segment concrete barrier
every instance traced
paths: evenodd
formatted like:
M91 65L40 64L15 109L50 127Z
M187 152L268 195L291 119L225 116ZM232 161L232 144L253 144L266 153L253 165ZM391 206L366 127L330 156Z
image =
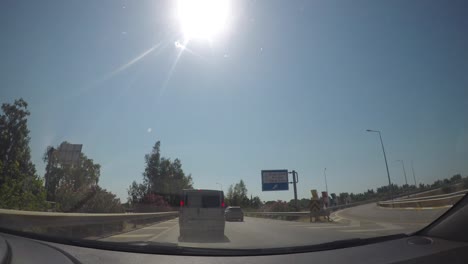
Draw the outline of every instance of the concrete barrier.
M77 237L84 238L82 237L94 236L98 237L117 232L127 231L138 226L170 219L177 217L179 211L151 213L121 213L115 214L69 213L47 212L40 212L0 209L0 226L4 228L15 230L47 234L52 235Z
M47 212L40 212L16 210L0 209L0 226L7 227L29 228L30 227L56 227L75 226L97 224L102 224L116 222L141 220L152 219L156 219L166 217L176 217L179 211L151 213L121 213L115 214L69 213Z

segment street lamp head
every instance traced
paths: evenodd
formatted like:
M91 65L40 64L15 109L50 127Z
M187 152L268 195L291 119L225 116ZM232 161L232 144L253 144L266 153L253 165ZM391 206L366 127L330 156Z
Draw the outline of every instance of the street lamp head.
M372 130L368 129L365 131L370 132L374 132Z

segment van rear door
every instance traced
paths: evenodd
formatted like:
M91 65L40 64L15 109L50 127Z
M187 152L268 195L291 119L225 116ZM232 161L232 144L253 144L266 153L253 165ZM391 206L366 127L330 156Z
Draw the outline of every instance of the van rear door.
M210 190L185 190L183 196L183 203L180 212L179 222L181 230L204 231L215 231L224 233L224 228L225 224L224 217L224 197L222 191Z
M210 191L202 193L201 200L201 205L199 217L200 219L213 220L224 220L224 212L223 197L222 192Z
M184 219L189 220L193 220L197 219L199 214L199 210L202 204L201 203L201 193L193 191L187 191L184 195L184 202L185 204L182 211Z
M205 219L210 220L214 220L218 218L222 218L224 211L223 193L219 191L203 190L198 191L186 191L184 199L184 213L187 218L191 220L201 220Z

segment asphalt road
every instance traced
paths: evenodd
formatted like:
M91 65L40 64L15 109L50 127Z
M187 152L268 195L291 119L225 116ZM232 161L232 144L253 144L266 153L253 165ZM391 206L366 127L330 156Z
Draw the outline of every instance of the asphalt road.
M333 222L321 222L315 223L287 221L260 218L246 217L244 222L226 222L224 238L206 237L179 238L179 230L178 219L169 220L129 232L116 235L102 239L103 241L126 242L153 242L175 244L179 246L192 247L223 248L267 248L308 245L353 238L364 238L402 233L411 233L420 229L445 212L448 208L437 208L429 210L412 210L379 208L374 203L341 210L332 215Z

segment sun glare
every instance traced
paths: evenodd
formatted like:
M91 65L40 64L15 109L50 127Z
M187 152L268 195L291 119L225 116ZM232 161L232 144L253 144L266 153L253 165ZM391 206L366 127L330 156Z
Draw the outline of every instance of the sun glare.
M202 39L211 41L217 36L225 31L227 26L230 12L230 5L228 0L178 0L178 17L185 40L196 39Z

